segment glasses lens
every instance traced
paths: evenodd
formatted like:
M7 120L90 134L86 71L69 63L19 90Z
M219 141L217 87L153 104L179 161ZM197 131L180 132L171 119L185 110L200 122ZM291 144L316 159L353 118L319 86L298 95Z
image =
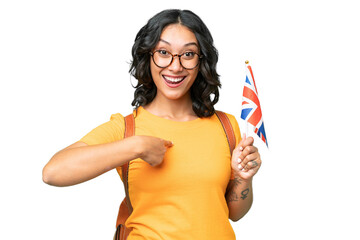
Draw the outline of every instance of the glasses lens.
M172 54L166 51L160 50L159 51L155 51L153 54L153 59L155 63L158 67L164 68L169 66L172 62ZM196 53L192 52L185 52L185 53L181 55L180 62L181 60L181 65L186 69L192 69L196 67L198 65L199 61L199 57Z
M161 50L157 51L156 50L153 54L153 59L156 65L162 68L169 66L172 60L172 55L169 53L165 51Z
M181 57L181 63L184 68L189 69L195 68L198 65L199 61L199 57L196 53L192 52L185 52Z

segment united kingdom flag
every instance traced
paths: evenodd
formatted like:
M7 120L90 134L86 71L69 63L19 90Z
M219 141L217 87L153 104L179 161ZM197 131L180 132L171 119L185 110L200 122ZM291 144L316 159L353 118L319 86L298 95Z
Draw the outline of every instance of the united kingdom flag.
M258 94L252 70L250 65L246 65L246 76L243 93L242 109L241 114L241 118L251 125L255 127L255 132L266 144L268 146L262 115L260 104L258 97Z

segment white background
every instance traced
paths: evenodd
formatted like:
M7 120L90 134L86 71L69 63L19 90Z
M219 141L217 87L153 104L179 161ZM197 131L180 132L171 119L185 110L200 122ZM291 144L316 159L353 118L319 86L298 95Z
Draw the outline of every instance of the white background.
M112 239L118 206L124 196L122 184L116 173L112 171L86 183L64 188L51 187L42 182L42 168L54 153L79 139L93 128L108 120L112 113L130 114L133 93L128 72L131 57L130 52L135 35L148 19L161 10L169 8L190 9L201 17L212 33L220 55L218 68L223 86L217 108L235 115L239 122L242 86L244 79L244 61L248 58L253 69L259 93L270 150L257 140L264 164L254 180L254 204L248 215L233 225L238 239L359 239L359 150L359 84L360 47L359 26L360 18L356 1L345 0L341 1L255 1L172 1L85 1L78 0L48 1L5 1L0 2L0 86L1 122L0 127L1 193L0 216L1 224L0 239Z

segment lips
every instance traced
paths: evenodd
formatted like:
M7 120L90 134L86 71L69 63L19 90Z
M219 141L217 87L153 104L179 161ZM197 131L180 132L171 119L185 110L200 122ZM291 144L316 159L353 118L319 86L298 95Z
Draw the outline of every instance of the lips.
M162 75L163 78L167 86L172 87L170 88L175 88L180 86L183 82L186 77L187 76L174 76Z

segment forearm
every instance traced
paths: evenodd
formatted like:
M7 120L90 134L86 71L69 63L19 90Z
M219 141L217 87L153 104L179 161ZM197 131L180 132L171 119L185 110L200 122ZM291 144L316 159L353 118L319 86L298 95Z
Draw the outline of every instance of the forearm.
M89 146L84 144L79 147L75 147L67 148L55 154L49 162L44 168L43 173L43 178L46 183L57 186L68 186L77 184L94 178L108 171L124 164L129 161L138 157L140 152L137 152L137 140L135 136L111 143Z
M234 180L230 180L227 191L226 198L229 210L229 218L233 221L237 221L243 217L249 210L251 207L253 201L253 197L252 180L246 180L248 181L241 180L237 175Z

